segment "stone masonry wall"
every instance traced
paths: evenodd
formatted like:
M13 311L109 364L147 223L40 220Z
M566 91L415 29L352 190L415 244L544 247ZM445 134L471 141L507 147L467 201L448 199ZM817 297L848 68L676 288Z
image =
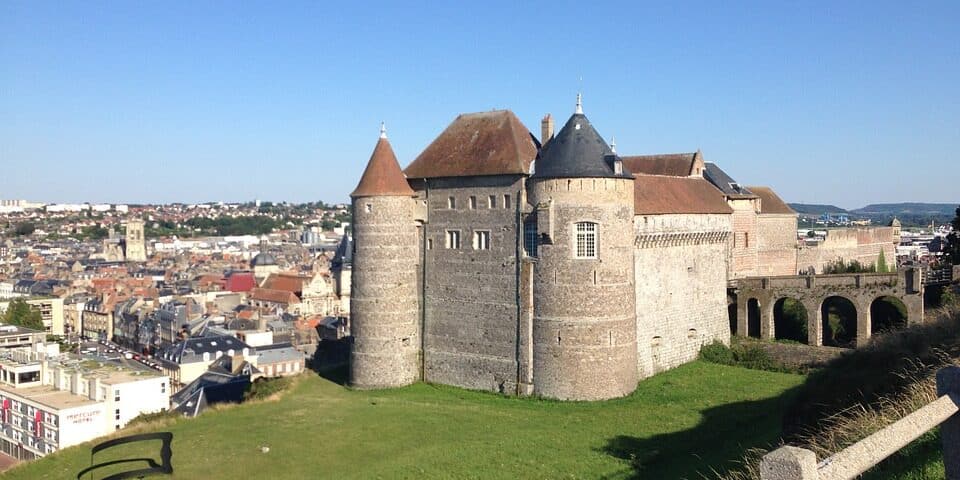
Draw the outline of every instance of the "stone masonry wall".
M797 218L796 214L758 214L757 219L757 238L758 264L757 274L761 276L797 275Z
M427 200L427 221L422 230L427 246L424 264L424 380L474 389L518 393L517 378L521 369L517 362L521 352L518 340L522 333L520 318L521 301L518 286L518 198L522 193L524 179L520 176L492 176L482 177L429 179L427 183L415 182L413 186L419 195L418 200ZM483 249L475 241L476 232L489 233L489 249ZM460 248L448 244L447 231L459 232ZM454 198L454 208L450 208L450 197Z
M413 218L414 200L409 197L355 197L353 204L355 253L352 273L351 328L354 339L350 365L350 384L358 388L384 388L411 384L419 378L420 327L417 288L418 255L417 250L417 231Z
M534 392L543 396L560 399L595 400L624 396L633 391L637 384L636 312L635 308L633 248L633 180L607 178L533 179L530 183L530 203L536 206L538 232L542 240L534 274L533 369ZM576 222L594 222L598 229L596 258L576 258L576 237L575 226Z
M756 276L758 271L757 258L757 235L758 231L757 218L758 199L743 198L741 199L729 199L728 204L734 211L730 217L732 224L732 232L729 245L730 251L730 278L738 278Z
M718 340L728 344L730 337L726 297L727 271L726 252L731 230L731 215L667 215L639 216L635 217L635 251L637 332L639 376L643 378L696 359L701 346Z
M857 228L829 230L825 241L817 246L806 246L801 248L798 254L798 262L799 270L804 272L808 268L813 267L817 273L821 273L827 265L841 259L848 261L856 260L863 264L870 265L877 263L880 251L883 251L886 262L889 267L894 267L896 262L893 227L870 227L868 228Z

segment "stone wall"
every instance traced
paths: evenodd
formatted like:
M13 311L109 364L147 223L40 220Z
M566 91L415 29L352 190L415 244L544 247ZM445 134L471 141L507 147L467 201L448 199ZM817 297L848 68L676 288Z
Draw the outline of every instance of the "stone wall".
M426 246L423 274L424 380L474 389L518 393L517 377L521 370L518 360L521 353L519 338L522 332L519 274L518 200L524 187L523 177L516 175L432 179L412 185L419 195L418 200L427 202L427 220L422 233ZM489 249L481 249L474 238L478 231L489 235ZM459 232L460 248L448 244L447 233L451 231Z
M411 384L419 378L420 325L417 292L418 255L417 230L413 219L414 201L409 197L356 197L353 203L355 252L353 265L351 307L351 327L354 343L351 353L350 372L350 384L358 388L381 388Z
M758 265L757 274L761 276L790 275L797 275L797 216L793 214L758 214L757 219L757 243Z
M638 359L639 377L644 378L695 359L701 346L718 340L728 344L730 336L726 299L727 269L726 254L731 228L731 215L667 215L639 216L635 217L635 256Z
M734 210L731 216L732 228L729 247L730 257L729 264L730 278L738 278L756 276L758 271L757 256L757 236L758 232L757 213L759 206L759 200L755 198L734 198L728 200L728 205Z
M542 241L534 274L533 375L535 393L557 399L595 400L624 396L633 391L637 386L635 284L633 256L633 180L620 178L531 179L530 186L530 203L536 206L538 232ZM596 258L577 258L575 225L579 222L592 222L598 226Z
M840 259L847 261L856 260L863 264L872 265L876 263L880 252L883 251L888 267L894 267L896 262L894 229L890 227L869 227L867 228L857 228L829 230L826 239L817 246L804 246L799 250L797 263L800 271L805 271L809 268L813 268L817 273L821 273L828 264L833 263Z

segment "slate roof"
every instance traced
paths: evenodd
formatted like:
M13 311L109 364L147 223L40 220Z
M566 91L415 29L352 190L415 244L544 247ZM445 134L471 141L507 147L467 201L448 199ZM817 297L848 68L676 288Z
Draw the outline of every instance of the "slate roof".
M693 168L696 153L677 153L675 154L641 155L633 156L625 156L621 157L623 162L624 168L634 174L660 175L684 177L690 175Z
M170 347L158 356L163 360L179 364L202 361L203 353L209 353L212 360L218 350L226 355L228 351L232 349L235 353L239 353L251 347L234 336L211 336L209 337L195 337L184 340Z
M722 195L707 181L698 177L681 177L646 175L637 175L634 182L635 215L672 214L727 214L732 213L732 209L728 206Z
M534 169L533 178L618 178L631 178L627 169L620 176L614 173L612 162L613 153L609 146L594 128L585 115L581 113L574 113L563 127L542 149Z
M517 174L527 174L531 163L537 156L538 144L529 131L510 110L494 110L487 112L461 114L404 170L408 178L426 178Z
M761 214L796 214L796 212L785 203L770 187L760 186L749 186L748 189L760 198L761 202Z
M381 136L378 140L370 159L355 190L351 193L351 197L376 196L415 196L414 192L409 186L404 176L390 143L385 136Z
M277 265L277 261L275 257L271 254L266 252L260 252L252 259L250 263L251 267L258 266L268 266Z
M707 161L705 164L704 178L726 195L731 196L753 196L753 193L747 188L741 185L732 178L715 164ZM740 186L739 190L733 186Z
M274 363L298 360L304 359L304 353L296 349L289 343L275 344L257 347L258 358L257 363L261 366Z

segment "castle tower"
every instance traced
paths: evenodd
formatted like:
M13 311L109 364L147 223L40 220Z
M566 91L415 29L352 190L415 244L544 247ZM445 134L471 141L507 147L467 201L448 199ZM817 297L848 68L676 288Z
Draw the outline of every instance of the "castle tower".
M382 126L381 135L358 185L352 194L354 247L350 304L352 333L354 340L350 362L350 385L359 388L383 388L407 385L419 379L420 328L417 283L418 237L414 216L414 192L407 183Z
M633 391L638 383L633 239L634 178L623 170L621 161L583 115L579 95L576 112L541 152L535 172L530 178L529 199L535 210L540 246L534 277L533 364L534 392L545 397L569 400L594 400L621 397Z
M125 260L129 262L145 262L147 259L144 234L144 222L139 219L129 219L126 224L125 245Z

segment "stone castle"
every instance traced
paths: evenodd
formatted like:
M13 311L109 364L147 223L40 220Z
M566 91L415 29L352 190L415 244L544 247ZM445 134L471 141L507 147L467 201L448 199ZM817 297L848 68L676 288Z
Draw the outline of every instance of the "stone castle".
M695 359L702 345L730 339L727 291L728 279L758 275L795 275L812 254L802 254L796 238L797 215L767 187L741 187L714 164L705 162L701 153L623 156L597 132L583 112L578 98L575 112L554 136L552 117L544 117L539 140L508 110L460 115L403 171L383 130L361 179L353 194L354 244L351 305L353 342L349 383L358 388L398 387L420 380L468 388L573 400L595 400L624 396L635 390L638 380Z

